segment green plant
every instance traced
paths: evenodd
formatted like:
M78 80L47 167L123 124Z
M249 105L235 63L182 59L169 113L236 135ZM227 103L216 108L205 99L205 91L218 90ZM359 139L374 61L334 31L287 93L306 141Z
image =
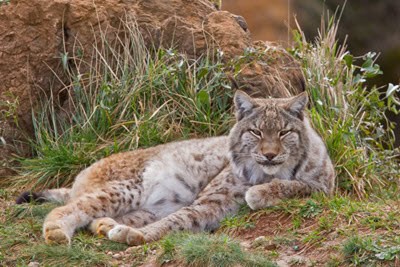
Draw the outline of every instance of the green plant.
M359 58L353 57L346 49L346 43L339 44L336 36L338 24L333 17L328 20L328 25L322 20L321 28L315 42L309 44L300 28L294 32L295 46L292 51L293 55L299 59L303 65L310 101L310 113L313 124L326 142L331 157L336 165L340 188L357 194L357 196L362 197L372 190L378 191L383 189L389 184L395 182L392 177L398 177L399 173L395 158L397 152L393 150L394 137L393 132L393 124L386 119L385 112L389 109L393 111L397 110L393 92L398 89L392 85L386 93L375 87L368 86L366 81L382 73L375 62L376 58L376 53L369 53ZM361 64L357 63L361 60Z
M95 49L95 53L89 61L82 58L82 51L77 55L62 54L63 68L70 80L61 93L68 96L68 105L59 106L58 102L59 96L51 95L42 97L41 109L32 113L35 135L31 142L34 158L21 160L21 177L14 179L14 185L33 187L57 187L69 185L78 172L98 159L114 153L140 147L147 147L180 138L213 136L222 134L227 132L232 121L231 111L231 99L232 93L225 73L227 66L223 64L221 55L205 55L195 60L175 51L162 49L155 51L148 51L134 22L124 22L127 34L115 44L108 43L104 37L100 46ZM70 66L81 66L76 69Z
M163 262L173 260L179 260L190 266L231 266L235 265L244 266L276 266L270 261L261 255L248 253L243 251L238 242L235 241L224 235L214 235L200 234L190 235L186 233L180 233L168 236L161 242L162 253L159 257L159 262Z
M343 253L348 261L357 264L374 263L380 261L392 261L397 258L400 253L400 245L395 241L391 240L387 240L379 238L375 239L370 237L361 238L360 236L353 236L346 240L342 248Z
M311 199L307 201L305 205L303 205L300 209L299 215L306 218L314 217L321 213L322 211L321 205L318 204Z
M32 258L41 262L47 266L64 266L68 265L75 266L97 266L101 265L105 266L108 258L105 254L100 252L96 252L87 248L75 245L70 247L62 246L50 246L41 244L34 247L30 247L26 249L23 253L26 255L30 255Z
M17 126L18 124L18 118L17 111L19 104L19 99L11 93L5 93L4 95L8 98L10 99L8 100L0 100L0 121L12 120ZM1 130L0 133L1 135Z
M237 214L225 217L221 222L220 225L224 232L229 232L234 231L239 229L243 229L254 228L255 226L254 222L251 219L248 215L250 210L250 208L246 205L242 205Z

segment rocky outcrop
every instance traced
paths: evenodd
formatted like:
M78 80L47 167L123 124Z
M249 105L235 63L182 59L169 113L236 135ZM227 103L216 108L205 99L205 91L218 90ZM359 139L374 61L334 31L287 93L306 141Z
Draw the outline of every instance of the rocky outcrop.
M55 0L51 1L41 0L11 0L0 5L0 71L2 79L0 86L1 136L3 141L0 149L6 150L4 144L13 144L16 139L20 140L31 128L31 110L37 101L39 92L52 90L54 94L65 87L66 79L63 68L63 60L68 60L68 56L76 55L78 46L83 57L91 55L94 44L98 43L103 35L112 43L122 32L121 23L127 17L135 19L146 43L153 46L173 47L195 58L211 48L223 50L226 60L243 54L244 49L262 49L266 51L266 57L249 63L238 78L240 84L254 94L281 96L287 94L285 86L296 92L303 90L302 75L297 65L285 51L263 42L253 43L250 32L244 19L228 12L217 10L214 4L206 0L170 0L166 1L148 0L111 0L107 1L91 0ZM7 146L8 153L12 146Z

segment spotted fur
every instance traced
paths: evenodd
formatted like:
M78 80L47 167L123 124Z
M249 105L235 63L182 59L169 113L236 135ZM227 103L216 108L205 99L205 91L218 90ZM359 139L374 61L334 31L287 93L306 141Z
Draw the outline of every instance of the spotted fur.
M159 239L169 232L182 230L199 231L215 229L225 216L235 213L240 205L246 201L251 208L255 209L273 205L283 198L307 195L314 191L321 191L328 194L332 193L334 182L334 172L323 142L310 126L303 110L307 101L306 94L288 99L254 99L238 90L235 96L237 122L228 136L183 141L166 144L146 149L116 154L101 160L84 170L77 176L72 188L52 189L37 193L23 193L17 200L17 204L34 200L48 200L65 202L64 206L57 207L48 214L43 225L43 231L46 243L70 243L73 234L77 228L88 226L93 233L105 236L114 241L135 245Z

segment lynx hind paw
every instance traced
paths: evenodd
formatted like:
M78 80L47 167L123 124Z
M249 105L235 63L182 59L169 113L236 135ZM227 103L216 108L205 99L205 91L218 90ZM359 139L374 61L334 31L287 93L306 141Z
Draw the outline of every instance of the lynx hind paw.
M124 225L118 225L111 229L108 233L108 238L113 241L115 241L121 243L125 243L131 246L133 246L140 245L145 243L145 239L143 233L131 227Z
M253 186L255 187L251 187L246 193L245 196L245 200L248 206L253 210L255 210L273 206L279 203L281 200L273 195L268 188L258 188L257 186Z
M55 223L47 223L44 227L43 231L45 240L46 243L50 245L57 244L65 244L70 245L71 241L71 240L67 233L65 233L59 225Z
M105 217L106 218L102 218L93 220L89 227L89 229L91 232L100 236L108 236L109 231L113 228L118 224L115 220L111 218Z

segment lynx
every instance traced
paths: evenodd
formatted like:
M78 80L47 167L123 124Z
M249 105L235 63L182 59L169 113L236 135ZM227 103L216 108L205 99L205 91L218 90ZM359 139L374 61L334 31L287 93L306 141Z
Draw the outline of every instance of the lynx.
M215 229L224 217L237 211L240 205L246 202L254 210L277 204L280 200L297 196L305 196L315 191L331 194L334 188L334 169L323 142L311 127L304 110L307 104L307 95L303 93L292 98L272 99L260 99L252 98L242 91L236 91L234 98L236 113L236 123L231 130L229 136L189 140L165 144L150 148L116 154L100 160L84 170L77 176L72 188L51 189L36 193L23 193L17 200L18 204L34 200L39 201L60 201L66 204L52 210L46 217L43 227L44 238L47 243L70 243L75 229L87 226L95 234L103 235L112 240L133 245L137 245L156 240L172 231L189 230L194 232Z

